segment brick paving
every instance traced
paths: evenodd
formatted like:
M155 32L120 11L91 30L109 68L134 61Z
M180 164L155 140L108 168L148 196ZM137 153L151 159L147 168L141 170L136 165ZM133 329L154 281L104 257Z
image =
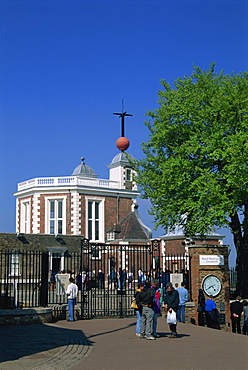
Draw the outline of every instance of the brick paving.
M62 328L52 324L36 324L38 325L18 326L0 326L0 370L22 369L43 370L57 369L61 370L70 368L89 355L93 349L93 347L81 330L70 328ZM75 322L71 323L75 326Z
M59 321L54 324L44 324L25 326L0 326L0 370L32 369L37 370L69 369L74 370L118 370L133 368L139 369L148 368L162 369L167 368L190 370L202 370L242 368L246 368L248 361L248 336L245 336L188 324L178 324L179 339L168 339L169 330L164 318L158 318L158 332L162 336L155 341L142 340L135 336L135 318L117 319L104 319L82 320L73 322Z

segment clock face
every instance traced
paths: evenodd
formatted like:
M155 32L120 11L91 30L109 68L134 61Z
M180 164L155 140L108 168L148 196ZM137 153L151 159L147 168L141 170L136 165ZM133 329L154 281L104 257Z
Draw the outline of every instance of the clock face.
M213 296L213 297L217 296L220 292L222 288L220 279L217 276L213 275L209 275L205 277L202 283L202 288L205 294L209 296Z

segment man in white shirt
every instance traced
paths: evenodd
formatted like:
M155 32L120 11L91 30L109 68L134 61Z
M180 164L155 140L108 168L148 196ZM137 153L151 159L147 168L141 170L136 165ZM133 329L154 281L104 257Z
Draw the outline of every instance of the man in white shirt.
M68 308L69 320L67 321L75 321L74 314L74 308L76 303L76 299L78 292L78 288L76 284L75 285L75 280L72 278L69 279L70 283L67 288L66 293L68 296Z

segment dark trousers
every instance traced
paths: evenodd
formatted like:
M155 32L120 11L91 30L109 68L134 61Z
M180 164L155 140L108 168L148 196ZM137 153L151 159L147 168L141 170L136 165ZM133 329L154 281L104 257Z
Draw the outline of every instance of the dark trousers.
M240 317L235 318L237 317L232 317L232 332L234 333L238 332L237 333L241 334L241 327L240 323L241 319Z
M198 325L200 326L204 326L205 325L204 312L199 312L198 315Z
M171 330L171 335L177 335L177 324L169 324L170 332Z
M248 334L248 322L244 321L243 328L243 333L244 335Z
M220 325L218 321L216 312L214 311L207 311L205 312L206 316L207 327L215 329L219 329L220 331Z

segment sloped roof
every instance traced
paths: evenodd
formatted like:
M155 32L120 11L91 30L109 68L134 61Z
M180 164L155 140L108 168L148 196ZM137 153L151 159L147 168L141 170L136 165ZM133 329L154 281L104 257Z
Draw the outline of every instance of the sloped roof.
M121 223L120 225L121 227L121 231L118 235L117 239L128 240L150 240L152 236L152 232L150 228L145 225L141 220L139 216L137 208L138 208L136 204L134 211L130 212L124 219Z
M45 251L49 248L59 248L63 247L67 249L72 252L79 252L81 247L81 241L84 237L81 235L59 235L58 238L55 238L55 235L45 234L19 234L22 236L18 237L16 233L0 233L0 249L4 249L13 248L17 249L38 250Z

